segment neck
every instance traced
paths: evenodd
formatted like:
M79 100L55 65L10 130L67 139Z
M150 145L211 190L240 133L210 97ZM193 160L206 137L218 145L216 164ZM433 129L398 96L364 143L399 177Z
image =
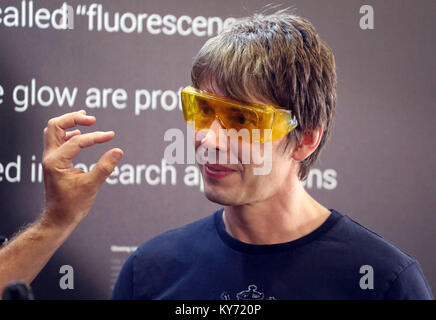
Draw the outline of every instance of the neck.
M235 238L243 242L251 244L274 244L292 241L302 237L308 234L323 224L330 214L330 211L314 200L306 191L299 180L295 183L293 188L288 188L286 192L279 192L271 197L262 201L238 206L225 206L223 216L226 231Z

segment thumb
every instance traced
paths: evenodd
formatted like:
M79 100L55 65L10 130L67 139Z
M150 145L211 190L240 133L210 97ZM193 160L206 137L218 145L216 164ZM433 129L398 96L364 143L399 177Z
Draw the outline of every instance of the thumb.
M113 171L117 164L119 163L123 156L123 151L117 147L106 152L99 160L93 168L89 173L91 177L91 179L101 185Z

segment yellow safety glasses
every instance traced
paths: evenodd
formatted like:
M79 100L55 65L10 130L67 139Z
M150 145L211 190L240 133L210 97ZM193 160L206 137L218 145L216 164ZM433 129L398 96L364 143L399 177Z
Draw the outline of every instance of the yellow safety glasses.
M218 119L224 128L228 130L235 129L238 133L242 129L247 129L250 142L264 142L273 141L281 138L298 126L296 117L292 115L291 111L282 107L243 102L204 91L188 86L181 91L181 98L184 117L187 123L194 125L195 130L209 129L214 120ZM244 137L244 135L238 135L238 137Z

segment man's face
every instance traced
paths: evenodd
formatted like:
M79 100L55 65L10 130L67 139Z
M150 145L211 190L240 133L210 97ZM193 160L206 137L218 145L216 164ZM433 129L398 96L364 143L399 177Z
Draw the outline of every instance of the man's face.
M195 132L195 145L196 153L203 155L203 160L198 165L204 179L204 193L208 199L219 204L235 206L249 204L263 201L278 195L282 192L288 190L292 175L296 173L295 163L291 159L289 150L284 154L283 147L286 137L267 143L250 143L225 134L225 129L217 118L208 130L200 130ZM223 96L222 93L209 87L201 87L200 89ZM265 104L265 101L251 101Z

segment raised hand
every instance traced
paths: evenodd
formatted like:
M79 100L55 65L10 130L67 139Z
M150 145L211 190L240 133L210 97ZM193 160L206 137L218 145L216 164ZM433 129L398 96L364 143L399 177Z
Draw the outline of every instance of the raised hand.
M104 132L94 132L83 134L78 130L66 131L78 125L89 126L95 123L96 118L92 116L87 116L84 110L66 114L59 117L50 119L44 131L43 165L45 189L45 209L42 217L44 222L60 226L68 226L75 227L89 212L94 202L101 185L112 172L123 156L123 150L116 148L107 151L99 160L91 171L86 173L79 169L73 167L72 161L85 147L89 147L97 143L104 143L111 140L115 135L114 131Z

